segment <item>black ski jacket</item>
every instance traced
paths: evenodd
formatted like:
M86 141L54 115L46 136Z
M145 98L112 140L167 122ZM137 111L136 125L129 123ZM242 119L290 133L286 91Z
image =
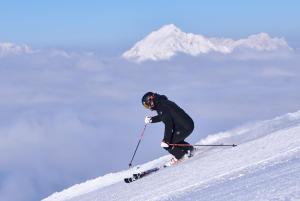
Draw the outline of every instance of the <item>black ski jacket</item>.
M182 109L176 104L168 99L167 97L163 95L155 94L154 105L153 110L157 111L158 115L151 118L152 122L152 123L161 122L161 121L165 124L165 128L163 141L167 143L175 143L179 141L183 140L193 131L194 127L194 123L190 116Z

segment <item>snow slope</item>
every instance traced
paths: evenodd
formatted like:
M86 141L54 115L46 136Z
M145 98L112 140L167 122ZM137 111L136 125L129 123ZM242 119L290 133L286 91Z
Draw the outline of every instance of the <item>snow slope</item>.
M150 60L158 61L159 60L165 60L170 58L178 53L182 53L194 56L215 52L223 54L229 54L236 50L250 50L258 52L290 51L291 50L284 38L272 38L266 33L261 33L250 36L244 39L235 40L227 38L209 38L204 36L191 33L186 33L182 31L174 25L170 24L162 27L158 30L151 33L143 39L135 44L131 49L123 53L122 57L128 60L139 62Z
M95 201L130 200L206 200L210 201L227 200L291 200L295 201L300 199L300 111L292 113L266 121L258 122L250 125L246 125L230 131L224 132L209 136L199 142L204 144L219 143L237 143L239 146L232 148L201 148L194 157L175 166L167 168L135 182L127 184L123 182L123 178L137 171L136 168L106 175L74 186L59 193L55 193L42 201L61 201L65 200L80 201L86 201L91 200ZM146 169L152 167L159 166L169 159L169 156L165 156L140 166L139 170Z

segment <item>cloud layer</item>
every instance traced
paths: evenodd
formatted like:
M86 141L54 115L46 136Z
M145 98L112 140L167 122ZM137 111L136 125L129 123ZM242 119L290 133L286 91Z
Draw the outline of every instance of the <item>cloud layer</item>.
M223 38L210 38L199 35L184 32L174 25L170 24L164 26L158 30L151 33L143 39L135 44L131 49L123 53L123 58L134 61L140 62L148 60L152 60L156 61L169 59L178 53L183 53L188 55L197 56L203 54L213 53L230 54L238 52L238 53L243 53L244 57L249 51L254 52L258 55L263 53L278 52L290 52L292 50L287 43L284 38L272 38L266 33L261 33L254 35L252 35L244 39L235 40Z
M11 54L0 58L0 179L0 200L12 201L19 200L29 201L38 200L54 192L76 183L110 172L126 169L142 128L144 115L156 115L143 109L140 102L141 96L147 91L155 91L166 95L186 110L195 119L196 127L194 133L189 140L195 142L209 134L236 126L246 121L268 118L300 109L299 100L300 71L298 65L300 60L297 53L287 58L269 58L257 60L249 59L243 60L218 54L202 55L192 57L182 54L168 61L147 62L138 64L119 58L103 58L96 53L56 50L37 50L30 48L34 53ZM165 153L159 146L163 133L163 125L157 124L148 127L134 163L141 163L155 158Z

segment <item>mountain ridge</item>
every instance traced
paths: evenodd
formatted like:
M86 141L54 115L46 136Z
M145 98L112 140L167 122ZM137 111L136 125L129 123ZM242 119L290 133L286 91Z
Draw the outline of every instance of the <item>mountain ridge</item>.
M131 48L123 53L122 57L127 60L138 62L143 62L149 60L157 61L170 59L178 53L182 53L193 56L197 56L203 54L207 54L213 52L224 54L230 54L237 50L251 50L261 52L288 51L292 51L292 48L288 44L284 38L271 37L266 33L264 32L248 36L247 38L236 40L228 38L205 37L204 35L183 32L178 27L172 24L162 26L160 29L152 32L143 39L139 41Z

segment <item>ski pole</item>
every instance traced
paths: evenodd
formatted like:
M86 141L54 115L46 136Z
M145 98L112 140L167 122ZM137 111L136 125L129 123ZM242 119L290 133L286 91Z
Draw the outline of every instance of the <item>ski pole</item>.
M235 144L221 144L217 145L219 144L205 145L201 145L197 144L193 145L189 144L169 144L169 146L177 146L181 147L190 146L224 146L229 147L227 146L232 147L238 146Z
M134 158L138 148L143 137L144 133L146 129L147 124L145 124L143 131L141 133L140 138L136 147L133 155L129 164L129 169L132 165L132 162Z

